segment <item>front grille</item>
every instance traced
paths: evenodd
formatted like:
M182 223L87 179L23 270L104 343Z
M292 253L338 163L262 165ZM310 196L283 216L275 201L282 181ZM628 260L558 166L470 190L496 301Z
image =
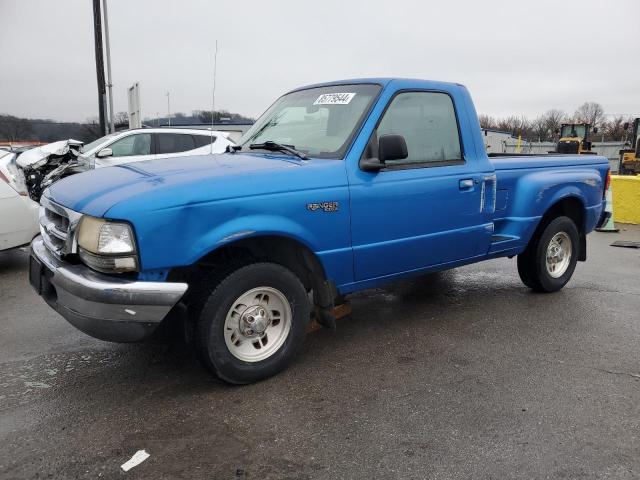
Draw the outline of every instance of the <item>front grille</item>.
M74 237L75 229L79 220L81 215L54 202L46 195L41 196L41 203L39 215L40 229L46 247L55 255L59 257L75 252Z
M58 230L65 232L68 230L69 224L69 219L66 213L61 214L47 208L45 210L45 214L49 222L53 223Z

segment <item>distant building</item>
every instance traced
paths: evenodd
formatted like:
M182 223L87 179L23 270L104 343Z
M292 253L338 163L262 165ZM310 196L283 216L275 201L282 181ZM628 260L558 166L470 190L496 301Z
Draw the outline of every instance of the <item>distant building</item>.
M227 119L223 118L222 121L211 123L204 123L196 116L179 116L170 118L170 123L168 118L164 118L148 119L143 122L143 126L153 127L157 127L186 128L211 129L224 132L229 134L228 138L236 143L248 129L253 125L253 121L245 119L238 120L234 119Z
M488 153L506 153L507 149L507 141L511 140L515 138L510 132L501 131L492 129L487 129L483 128L482 131L485 148Z

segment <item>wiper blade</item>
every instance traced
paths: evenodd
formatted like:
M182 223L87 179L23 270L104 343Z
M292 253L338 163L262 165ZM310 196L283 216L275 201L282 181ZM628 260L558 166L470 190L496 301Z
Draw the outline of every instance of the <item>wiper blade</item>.
M263 149L273 151L281 151L289 153L298 157L302 159L307 160L308 159L307 155L300 151L296 150L294 146L290 145L281 144L273 141L267 141L263 143L254 143L249 145L249 149Z

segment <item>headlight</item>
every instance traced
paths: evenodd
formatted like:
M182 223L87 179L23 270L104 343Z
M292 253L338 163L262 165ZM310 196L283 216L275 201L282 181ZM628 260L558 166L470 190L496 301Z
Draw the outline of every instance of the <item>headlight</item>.
M96 270L107 273L136 271L138 267L138 261L133 232L129 224L120 222L115 222L84 215L80 221L77 239L80 257L86 265Z

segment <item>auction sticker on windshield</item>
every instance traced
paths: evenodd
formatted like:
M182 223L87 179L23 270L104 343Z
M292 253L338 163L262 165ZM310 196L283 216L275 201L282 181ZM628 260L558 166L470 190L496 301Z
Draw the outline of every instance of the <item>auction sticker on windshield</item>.
M342 92L338 93L333 93L323 94L319 96L313 104L314 105L345 105L350 103L350 102L356 94L354 93L347 93Z

